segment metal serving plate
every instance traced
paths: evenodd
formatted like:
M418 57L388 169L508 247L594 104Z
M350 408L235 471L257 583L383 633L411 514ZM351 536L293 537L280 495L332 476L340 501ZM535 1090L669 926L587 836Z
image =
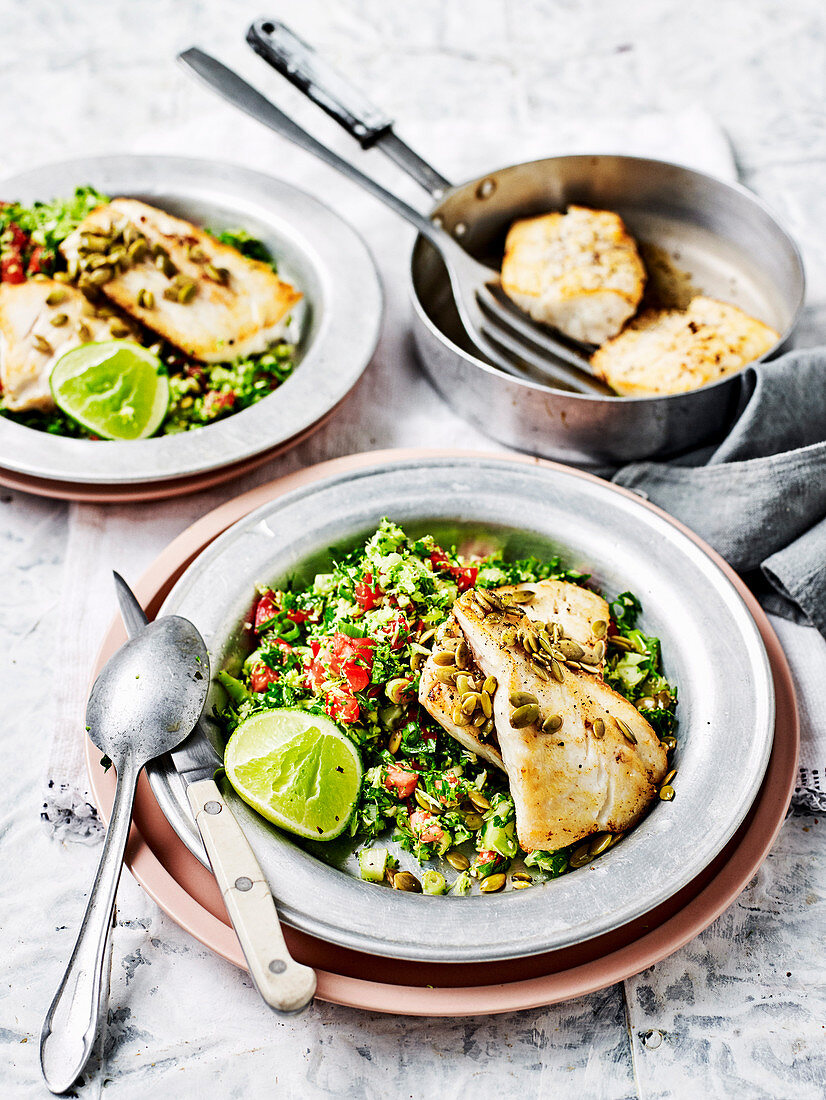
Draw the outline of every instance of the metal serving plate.
M644 605L643 629L661 637L666 671L680 692L677 796L672 803L655 802L650 813L621 843L588 866L530 890L493 895L434 898L394 891L360 881L351 859L329 866L235 799L233 803L288 924L336 944L382 955L439 962L480 961L517 957L565 947L620 926L659 905L701 872L734 834L759 789L773 741L774 699L769 664L759 633L739 595L713 561L667 519L607 485L565 470L514 463L501 458L432 457L417 461L403 458L311 484L262 506L224 533L191 564L161 609L193 619L210 649L213 674L223 666L235 671L250 646L247 622L257 582L278 582L322 567L331 547L354 544L386 514L417 532L459 527L472 535L484 531L510 553L559 551L570 565L592 573L607 593L634 590ZM168 758L149 766L150 783L161 807L176 832L202 862L207 861L177 772ZM219 726L209 717L194 735L221 749ZM222 701L222 690L214 684L205 714Z
M382 312L382 295L378 275L365 243L347 223L317 199L282 181L241 167L203 160L131 155L71 160L34 169L0 183L0 198L32 202L70 194L76 185L91 184L108 195L137 197L195 222L216 229L244 228L267 244L278 260L280 273L305 295L295 315L300 329L295 372L282 386L254 406L202 429L129 443L77 440L28 429L0 416L0 467L39 478L99 485L130 485L183 477L223 467L257 455L306 432L342 400L360 377L376 348Z

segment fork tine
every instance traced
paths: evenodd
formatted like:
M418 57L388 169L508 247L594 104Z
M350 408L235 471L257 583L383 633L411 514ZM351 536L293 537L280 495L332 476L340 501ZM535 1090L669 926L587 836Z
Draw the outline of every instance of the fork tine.
M477 289L477 299L481 307L491 314L499 326L504 328L514 336L530 342L536 348L555 358L563 360L572 366L592 376L594 372L587 355L576 350L519 313L514 307L504 302L495 294L488 284Z
M517 359L526 365L521 373L547 385L562 384L565 388L583 394L613 395L613 391L596 377L566 363L533 350L503 327L485 319L482 323L474 337L484 338L486 345L492 345L500 356L504 353Z

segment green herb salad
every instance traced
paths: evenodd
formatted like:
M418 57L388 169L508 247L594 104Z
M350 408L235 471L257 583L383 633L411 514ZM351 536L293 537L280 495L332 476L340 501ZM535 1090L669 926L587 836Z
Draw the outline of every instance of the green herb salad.
M509 870L516 888L559 875L593 857L586 842L553 852L521 852L515 832L515 810L506 775L461 747L418 703L419 678L437 630L461 592L524 582L562 580L589 587L589 576L565 567L559 557L505 560L500 550L475 557L439 545L431 535L411 539L397 524L386 518L361 547L336 557L331 571L318 574L310 584L292 583L283 589L260 588L249 625L258 643L236 676L218 673L228 698L220 717L228 736L251 717L275 708L291 708L332 719L358 749L364 767L358 795L347 829L352 845L358 847L362 878L392 882L397 863L380 841L390 837L426 867L420 881L408 872L397 888L466 895L474 879L498 884ZM676 690L663 676L659 641L639 629L640 603L627 591L612 599L604 679L641 711L668 750L674 749Z
M46 326L44 335L36 336L35 350L43 350L70 331L74 319L58 301L77 287L86 294L92 307L97 304L96 318L111 318L112 336L134 339L158 357L158 372L168 380L168 405L155 435L171 435L208 425L253 405L279 387L291 374L295 365L295 346L286 339L278 339L264 353L242 355L220 363L207 362L188 354L147 327L147 313L117 308L102 297L100 285L94 285L95 271L113 271L116 277L126 270L137 254L122 246L130 242L111 239L108 251L95 256L93 249L103 250L104 245L90 245L79 269L62 255L59 247L96 210L111 200L91 186L82 186L69 198L24 205L17 202L0 202L0 284L18 285L33 280L54 280L66 286L66 291L53 291L47 302L52 308L49 320L54 329ZM21 425L49 433L87 439L101 438L92 428L60 408L14 408L0 387L0 413ZM277 263L263 242L241 229L233 231L206 231L207 237L277 271ZM175 265L168 256L160 258L169 265L170 288L183 303L196 293L195 281L184 283L184 275L174 274ZM138 290L136 304L146 307L153 296ZM225 268L215 272L216 281L226 281ZM186 255L196 257L199 248L190 244ZM94 266L103 259L113 266ZM109 336L88 337L93 343Z

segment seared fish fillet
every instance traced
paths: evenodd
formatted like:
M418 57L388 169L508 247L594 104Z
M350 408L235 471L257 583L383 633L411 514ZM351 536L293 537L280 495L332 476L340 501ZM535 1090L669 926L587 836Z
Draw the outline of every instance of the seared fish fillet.
M502 758L495 729L487 738L483 740L477 727L470 721L461 725L454 721L453 714L460 701L460 693L455 682L439 680L440 669L430 655L422 668L419 687L419 702L444 729L466 749L504 771L505 767ZM454 649L464 636L452 613L437 633L434 644L434 652L446 649ZM485 678L475 663L470 661L465 673L479 688Z
M514 222L507 236L501 274L502 288L509 297L535 320L548 324L576 340L598 344L620 332L625 322L635 313L643 294L646 272L634 241L627 232L622 219L612 212L570 206L566 214L554 213Z
M558 665L561 683L550 672L539 672L520 644L509 644L503 634L509 624L484 613L470 593L463 594L454 605L454 613L481 671L498 679L493 710L500 746L516 809L518 841L525 851L559 849L600 831L621 832L631 827L649 804L667 770L666 752L651 727L631 703L610 688L598 674ZM512 692L527 692L537 697L540 716L538 722L517 729L512 723L510 696ZM563 724L553 732L544 732L539 723L551 716L560 716ZM622 722L631 737L624 734L618 722Z
M73 286L46 279L29 281L19 284L0 283L0 379L7 408L15 412L32 410L49 411L54 408L49 382L52 368L65 353L82 343L134 336L134 329L123 318L95 316L83 294Z
M501 586L494 592L507 600L513 592L528 592L533 599L520 605L528 618L544 623L557 622L564 632L563 646L576 643L581 650L582 658L593 663L599 674L605 661L597 655L596 647L606 631L610 613L606 601L595 593L567 582L547 580L538 583ZM472 721L462 725L454 721L454 712L460 700L460 693L454 680L440 679L440 669L432 654L424 664L420 675L419 702L438 723L466 749L506 771L495 730L483 739ZM436 634L433 651L455 650L463 635L455 617L452 613ZM486 676L471 659L466 670L467 675L480 687Z
M113 277L101 287L104 294L124 310L189 355L206 362L221 362L264 351L284 335L288 315L302 295L277 276L268 265L248 258L235 249L222 244L196 226L136 200L120 198L94 210L60 246L68 262L77 260L89 235L107 236L113 228L130 226L129 237L142 236L149 246L142 260L119 265ZM191 283L195 290L186 302L176 299L176 291ZM161 250L168 256L167 274L157 266L156 251ZM146 291L150 292L152 305L146 306Z
M698 388L740 369L766 353L778 340L779 334L771 327L755 319L733 305L704 297L695 297L686 310L649 310L636 317L624 331L595 352L591 361L596 371L617 393L630 396L679 393Z

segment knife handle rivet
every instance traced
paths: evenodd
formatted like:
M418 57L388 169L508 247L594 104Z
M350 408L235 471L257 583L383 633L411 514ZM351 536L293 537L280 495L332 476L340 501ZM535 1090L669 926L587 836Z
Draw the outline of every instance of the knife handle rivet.
M245 876L241 876L235 880L234 887L240 891L249 891L252 887L253 884L251 879Z
M278 959L274 959L269 964L269 969L272 973L279 974L284 972L288 965L282 960Z
M221 812L222 806L220 802L212 800L205 803L204 810L211 815L216 815Z

